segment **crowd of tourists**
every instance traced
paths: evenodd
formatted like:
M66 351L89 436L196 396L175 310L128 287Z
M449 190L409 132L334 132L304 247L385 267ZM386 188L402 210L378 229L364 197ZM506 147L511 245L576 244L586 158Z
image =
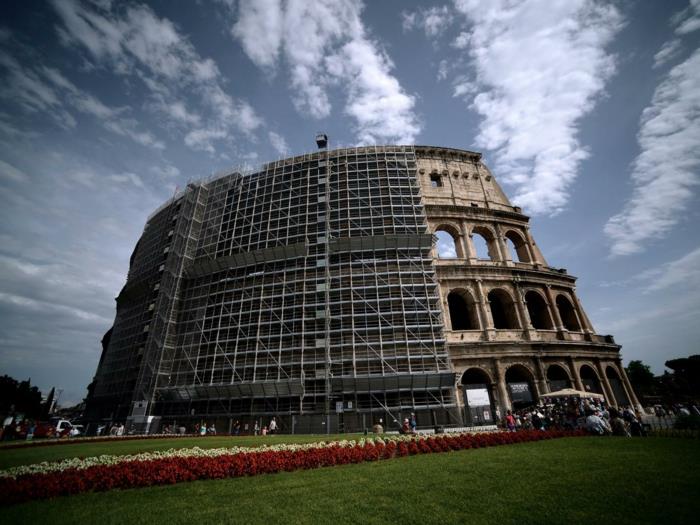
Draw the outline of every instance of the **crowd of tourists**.
M630 407L620 408L608 406L603 402L593 398L567 397L552 399L550 403L507 412L503 424L506 430L514 432L523 429L545 430L552 429L584 429L594 435L638 436L643 438L647 432L643 421L641 412L634 410Z

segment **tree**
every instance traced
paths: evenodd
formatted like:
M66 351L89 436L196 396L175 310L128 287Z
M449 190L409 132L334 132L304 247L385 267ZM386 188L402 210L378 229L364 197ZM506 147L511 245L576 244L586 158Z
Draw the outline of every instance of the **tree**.
M8 375L0 377L0 415L5 415L15 413L22 413L25 417L34 418L39 417L41 410L41 393L36 386L31 386L31 379L19 382Z
M650 368L650 367L639 360L631 360L626 369L627 375L631 383L638 395L643 396L653 395L655 392L655 377Z
M665 366L673 371L672 377L674 385L679 394L686 397L697 397L700 393L700 355L691 355L690 357L678 358L666 361Z

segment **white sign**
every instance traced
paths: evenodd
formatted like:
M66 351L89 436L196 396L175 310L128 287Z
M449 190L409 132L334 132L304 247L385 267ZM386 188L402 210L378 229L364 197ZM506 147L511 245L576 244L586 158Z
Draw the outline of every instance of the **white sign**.
M477 388L473 389L466 389L467 397L467 402L470 407L476 407L481 406L490 405L490 401L488 391L486 388Z
M343 413L344 411L344 405L342 401L338 401L337 403L336 401L336 413Z

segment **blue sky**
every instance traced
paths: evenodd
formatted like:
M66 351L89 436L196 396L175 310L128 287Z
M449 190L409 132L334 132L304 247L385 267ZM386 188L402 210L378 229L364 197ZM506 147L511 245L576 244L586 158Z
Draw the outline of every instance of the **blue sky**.
M113 322L115 298L125 281L129 256L150 212L185 182L239 165L253 166L271 159L312 150L315 131L328 132L332 146L397 143L433 144L481 151L508 195L532 217L533 234L549 263L579 277L577 291L598 332L612 333L623 346L624 360L642 359L660 373L666 359L696 353L700 330L700 248L698 194L700 160L700 0L653 2L574 0L475 1L463 0L430 2L331 0L306 1L128 2L56 0L49 2L3 2L0 6L0 372L31 379L42 388L62 387L65 402L81 400L99 359L101 336Z

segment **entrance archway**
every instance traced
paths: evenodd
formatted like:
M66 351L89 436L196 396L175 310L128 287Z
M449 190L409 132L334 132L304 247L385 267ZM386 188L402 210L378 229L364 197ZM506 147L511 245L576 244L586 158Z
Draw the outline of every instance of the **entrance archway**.
M587 365L583 365L580 369L580 377L586 391L599 394L603 394L601 386L600 380L595 372L592 367Z
M547 372L547 381L551 392L555 392L564 389L571 388L571 381L565 369L559 365L553 364L548 367Z
M625 390L620 377L617 371L611 366L606 367L606 376L610 385L618 407L626 406L631 404Z
M471 368L464 372L461 380L463 397L465 409L465 419L468 426L477 426L494 424L495 420L491 379L485 371L479 368Z
M512 365L506 372L505 379L508 392L510 396L512 408L516 410L534 405L537 401L536 396L536 391L534 387L534 376L524 365Z

